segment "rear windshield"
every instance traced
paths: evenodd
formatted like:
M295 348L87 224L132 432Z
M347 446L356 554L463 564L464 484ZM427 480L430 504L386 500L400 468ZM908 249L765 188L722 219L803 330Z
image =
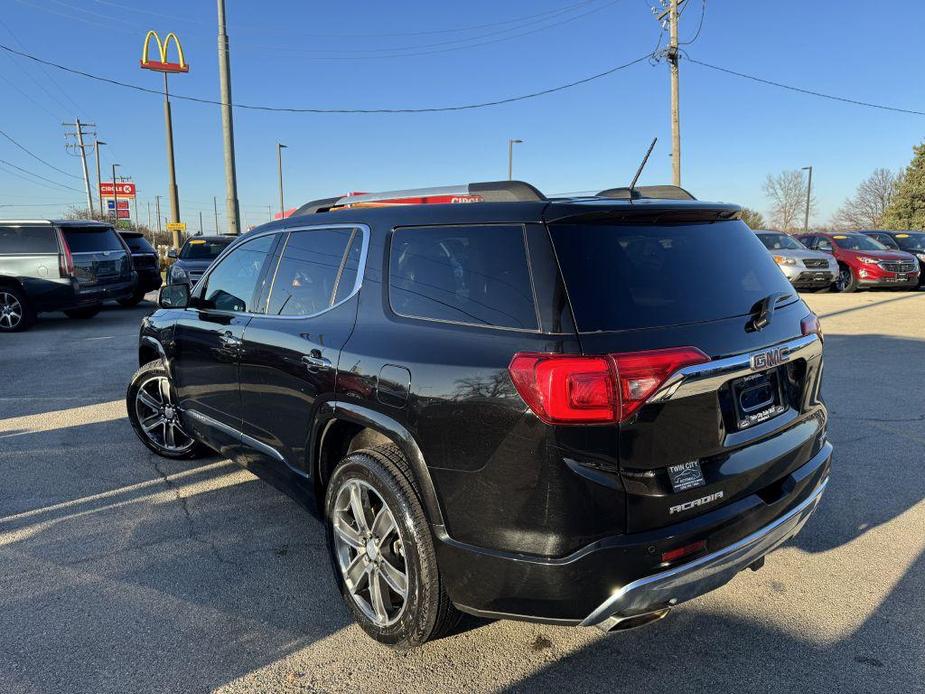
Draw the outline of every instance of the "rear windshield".
M10 227L0 226L0 254L58 254L58 246L54 227L47 226L24 226Z
M638 329L707 321L748 314L759 301L773 293L794 293L788 280L775 264L762 244L745 224L738 220L722 222L640 226L595 224L551 224L550 229L579 329L583 332Z
M152 245L142 236L123 236L123 239L129 247L132 252L137 253L156 253L156 252Z
M759 239L768 250L806 250L806 247L794 238L782 233L776 234L767 234L763 233L757 235Z
M925 233L903 233L895 235L895 238L900 248L911 251L925 251Z
M114 251L125 251L114 230L110 228L72 227L66 227L62 230L71 253Z
M178 258L192 260L213 260L223 251L225 247L231 243L231 240L217 239L189 239L181 250Z

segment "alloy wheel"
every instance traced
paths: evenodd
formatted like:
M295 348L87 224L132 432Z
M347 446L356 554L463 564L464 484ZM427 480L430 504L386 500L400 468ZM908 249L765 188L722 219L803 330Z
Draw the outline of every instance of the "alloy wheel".
M337 560L345 584L356 605L378 627L390 626L400 618L406 606L408 594L408 570L402 541L394 515L380 494L369 483L356 479L348 479L338 491L331 519Z
M178 410L172 395L169 380L163 376L153 376L140 384L137 390L135 401L136 414L140 428L149 439L158 446L173 452L180 452L194 445L194 441L182 428L179 421Z
M16 296L8 292L0 291L0 328L14 329L21 323L23 315L23 309L22 305Z
M846 267L842 267L839 272L838 277L836 282L836 286L839 292L843 291L847 288L851 281L851 270Z

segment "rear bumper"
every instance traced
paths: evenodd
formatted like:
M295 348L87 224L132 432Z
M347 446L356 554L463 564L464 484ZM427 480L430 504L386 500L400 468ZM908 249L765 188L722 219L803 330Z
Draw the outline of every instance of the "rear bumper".
M131 297L134 293L137 285L137 279L133 278L132 280L108 284L86 285L80 285L77 291L76 306L84 306L97 305L107 300L117 300Z
M563 558L515 554L466 545L444 536L437 543L438 559L450 598L460 610L483 617L516 619L566 625L597 624L659 610L696 597L720 586L796 534L817 505L829 474L833 446L825 441L807 461L778 483L782 494L768 501L755 493L679 523L653 530L602 538ZM658 562L662 552L705 539L707 553L673 566Z
M725 584L737 574L755 563L799 533L819 504L828 483L826 476L808 497L787 513L758 531L729 546L669 570L637 580L620 588L582 621L580 626L597 626L606 631L622 620L671 607L700 596Z
M145 293L159 289L162 285L162 278L160 272L157 270L146 270L138 270L138 291Z

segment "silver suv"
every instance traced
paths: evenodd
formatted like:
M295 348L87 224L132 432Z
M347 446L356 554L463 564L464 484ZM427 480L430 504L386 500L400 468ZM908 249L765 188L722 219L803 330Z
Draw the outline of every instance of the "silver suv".
M834 283L838 274L837 261L828 254L808 249L796 239L784 233L775 231L755 231L756 235L772 255L775 262L796 289L819 289L830 288Z

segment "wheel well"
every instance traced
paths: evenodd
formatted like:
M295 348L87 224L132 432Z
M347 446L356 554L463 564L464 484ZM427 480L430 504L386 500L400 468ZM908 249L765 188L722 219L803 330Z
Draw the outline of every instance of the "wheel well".
M24 289L21 283L17 279L10 277L0 276L0 286L4 286L22 290Z
M154 346L143 342L139 347L139 366L142 366L152 361L160 359L160 354Z
M353 451L389 443L393 443L392 439L377 430L347 421L339 420L332 420L325 429L320 442L316 457L315 491L318 502L318 508L323 511L325 489L334 469L343 458Z

